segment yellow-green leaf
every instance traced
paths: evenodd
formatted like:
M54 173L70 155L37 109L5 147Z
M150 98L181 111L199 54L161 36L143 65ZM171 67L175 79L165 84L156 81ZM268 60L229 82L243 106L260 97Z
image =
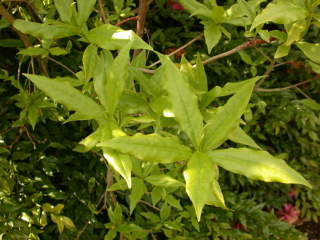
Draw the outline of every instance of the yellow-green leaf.
M183 173L186 183L186 191L188 195L192 202L195 209L198 221L200 221L202 210L206 204L215 206L225 208L224 198L217 180L218 178L218 169L216 164L211 161L207 154L198 152L194 153L188 164L186 169Z
M315 43L301 42L297 42L296 45L308 58L317 63L320 64L320 43Z
M113 138L107 141L103 142L97 145L113 149L123 153L130 154L137 158L141 160L153 162L157 163L170 163L178 161L187 160L191 154L191 150L187 147L179 143L178 139L171 137L164 137L153 134L148 135L143 135L125 136Z
M225 169L234 173L240 174L252 179L257 180L261 180L267 182L279 182L289 184L302 184L308 187L311 187L310 183L306 180L297 172L288 165L284 160L274 157L267 152L266 151L254 150L247 148L227 148L229 149L218 150L212 151L208 153L213 162L217 164Z

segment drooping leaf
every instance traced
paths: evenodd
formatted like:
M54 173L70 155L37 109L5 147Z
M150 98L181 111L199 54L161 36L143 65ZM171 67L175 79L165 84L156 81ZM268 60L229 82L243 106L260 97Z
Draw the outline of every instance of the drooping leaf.
M145 179L145 180L153 185L163 187L180 187L185 185L181 182L171 177L164 174L157 174L155 175L151 175L146 178Z
M297 42L296 45L308 58L317 63L320 64L320 44L318 43L299 42Z
M97 67L97 47L91 44L85 50L83 54L82 63L83 61L83 68L84 72L85 82L87 82L94 76L96 65Z
M136 178L133 179L133 184L130 196L130 213L131 215L133 211L136 206L143 196L147 189L143 181L143 180Z
M247 133L239 127L236 127L235 130L230 133L228 137L231 141L242 144L258 149L261 149L249 135L247 135Z
M182 129L188 136L192 142L195 147L199 147L200 138L203 125L203 120L198 105L198 101L196 95L191 91L190 87L184 79L181 73L171 60L163 56L162 60L164 65L164 87L168 93L172 106L173 112L176 118Z
M63 82L37 75L25 74L25 76L33 82L37 87L43 91L50 97L54 100L64 105L71 110L74 110L85 116L87 116L92 119L101 119L103 116L103 110L96 102L73 87L67 82Z
M77 8L78 10L76 19L79 26L82 26L88 19L90 15L93 10L96 3L96 0L77 0Z
M122 154L118 152L112 150L108 148L103 148L103 155L108 162L113 168L116 171L125 179L129 189L132 185L131 179L132 161L131 157L125 154Z
M308 187L311 187L310 183L303 178L300 174L290 167L287 164L284 160L274 157L267 152L266 151L254 150L247 148L230 148L228 149L218 150L212 151L208 153L213 162L231 172L243 175L249 178L256 180L261 180L267 182L276 182L296 184L302 184Z
M202 210L206 204L215 206L225 208L224 200L219 184L217 180L218 178L218 170L217 165L213 163L208 156L204 153L196 152L198 153L194 153L188 164L186 169L183 173L186 183L186 191L188 195L192 202L195 209L198 221L200 221Z
M30 56L40 56L44 57L48 56L49 52L47 49L35 47L28 47L30 48L23 49L18 52L18 54Z
M108 147L123 153L130 154L137 158L141 160L153 162L164 163L169 163L186 160L190 157L191 151L188 147L180 144L176 138L168 137L163 137L153 134L149 135L141 135L127 136L117 137L101 143L98 146Z
M294 3L293 1L289 0L279 0L281 1L273 2L269 3L265 9L255 18L253 23L251 27L251 30L264 23L269 22L273 22L279 24L289 24L306 18L307 14L307 12L305 8Z
M152 47L146 43L131 30L125 31L118 27L109 24L105 24L93 29L87 33L85 35L89 42L107 50L115 50L120 49L127 45L130 41L132 44L132 49L143 49L152 50Z
M67 24L62 23L60 24L44 24L33 22L18 19L13 23L14 27L23 33L42 39L58 39L68 37L79 34L79 30L77 27Z
M211 21L209 22L205 22L204 25L204 34L206 43L208 50L209 55L214 47L216 46L221 38L221 31L219 27L215 22Z
M256 81L256 77L245 83L227 102L224 106L218 108L217 112L213 116L208 122L204 129L204 135L202 141L202 149L206 151L207 150L216 148L222 144L227 139L229 134L235 129L240 120L240 118L244 112L248 103L250 99L251 94Z
M72 13L71 6L72 2L73 4L73 0L54 0L54 3L57 10L62 21L67 23L71 22Z

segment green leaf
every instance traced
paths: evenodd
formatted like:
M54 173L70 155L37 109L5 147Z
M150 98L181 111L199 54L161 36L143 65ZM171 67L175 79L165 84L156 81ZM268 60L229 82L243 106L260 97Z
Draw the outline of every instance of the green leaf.
M216 46L221 38L221 31L219 27L215 22L211 21L209 22L204 22L204 34L206 43L208 50L209 55L214 47Z
M96 3L96 0L77 0L77 4L78 12L76 19L79 26L81 26L84 24L85 24L93 10Z
M164 189L161 187L155 187L152 189L151 196L152 204L155 205L161 200L163 193Z
M198 54L197 57L196 61L195 76L198 84L197 85L199 90L206 92L208 91L208 87L207 76L205 71L204 66L202 62L200 54Z
M57 102L61 103L71 110L74 110L85 116L87 116L92 119L101 119L103 116L103 110L96 102L73 87L67 82L63 82L37 75L25 74L25 76L33 82L37 87L43 91L50 97Z
M247 82L237 91L235 95L230 98L224 106L218 108L217 112L213 116L208 122L204 129L204 135L202 141L202 149L206 151L212 149L219 147L226 139L227 141L228 136L237 126L240 120L240 118L244 112L250 99L251 94L256 81L259 78L254 78Z
M71 22L72 13L71 6L72 2L73 4L73 0L54 0L54 3L57 10L59 14L60 18L63 22Z
M297 5L290 0L279 0L281 1L273 2L269 3L265 9L255 18L250 30L251 31L258 26L264 23L269 22L273 22L279 24L290 24L296 21L301 20L306 18L307 14L307 13L306 9L298 5Z
M300 174L287 165L287 164L284 160L274 157L267 152L266 151L254 150L246 148L241 148L237 149L233 148L228 148L230 149L216 150L208 153L213 162L231 172L243 175L249 178L256 180L261 180L267 182L278 182L290 184L302 184L306 186L311 188L310 183L303 178Z
M230 133L228 137L231 141L242 144L258 149L261 149L249 135L239 127L238 126L235 130Z
M95 44L100 47L109 50L116 50L122 48L130 42L132 43L132 49L143 49L152 50L152 47L146 43L137 35L131 30L125 31L118 27L109 24L105 24L93 29L84 35L90 43Z
M130 58L129 53L131 45L129 42L126 46L121 49L118 55L114 60L111 65L110 68L107 73L107 81L105 89L105 91L109 91L107 93L106 105L107 103L106 109L109 113L111 117L114 114L115 110L118 105L120 98L125 87L126 82L128 75L128 67Z
M184 79L182 74L169 58L165 57L161 59L164 65L164 86L169 95L170 100L172 104L172 108L175 116L182 129L188 136L192 142L195 147L199 146L200 139L203 126L203 119L198 106L198 100L195 94L191 91L190 87Z
M131 180L132 160L130 156L123 154L117 152L107 148L103 148L103 155L104 157L113 168L113 169L121 175L125 180L127 184L129 189L130 189L132 185Z
M291 47L291 45L288 46L284 44L283 44L279 46L276 51L274 58L276 58L276 59L284 57L288 55Z
M101 143L97 145L99 146L108 147L123 153L130 154L137 158L141 160L153 162L164 163L170 163L178 161L182 161L188 159L191 154L191 150L187 147L183 145L181 145L177 139L172 137L163 137L153 134L148 135L141 135L127 136L117 137Z
M87 152L91 150L92 148L96 146L98 142L100 142L102 135L101 129L99 128L91 134L82 140L81 141L79 146L72 150L79 152Z
M178 200L171 195L167 195L167 197L165 199L166 203L167 203L173 207L177 208L178 210L182 210L182 208L179 200Z
M41 56L45 57L48 56L49 52L47 49L36 47L28 47L30 48L23 49L18 52L18 54L30 56Z
M164 174L158 174L156 175L151 175L146 178L145 177L145 182L146 181L152 184L152 185L164 187L180 187L185 185L181 182L171 177Z
M179 1L183 6L186 9L191 12L192 15L197 15L201 17L211 18L212 17L212 13L205 5L200 3L195 0L179 0Z
M143 196L144 194L147 190L146 186L144 184L143 180L136 178L135 178L133 182L133 184L130 196L130 213L131 215L133 211L136 206Z
M49 49L50 54L54 56L59 56L66 55L70 52L68 50L63 48L58 47L54 47Z
M288 36L286 41L284 44L288 46L292 44L297 41L300 41L304 32L305 32L307 25L306 21L305 20L302 20L295 22L290 28L288 32Z
M64 224L62 220L62 217L54 214L50 214L51 218L52 221L57 224L59 233L61 234L63 232L64 228Z
M75 229L75 226L72 220L69 218L65 216L61 216L62 219L61 220L64 225L67 229Z
M107 86L107 73L113 61L113 57L111 53L109 51L105 50L106 51L96 58L96 63L95 72L93 78L94 88L99 98L100 103L107 109L108 107L108 92L106 88Z
M316 111L320 111L320 104L315 101L311 99L302 99L304 100L300 100L298 101L302 103L311 109Z
M308 58L317 63L320 64L320 43L315 43L301 42L297 42L296 45Z
M112 240L116 238L117 234L117 230L116 229L113 229L109 230L107 234L104 236L104 240Z
M162 205L160 212L160 217L163 223L170 215L171 213L171 207L166 203Z
M93 45L89 45L85 50L83 54L83 58L82 58L84 74L85 78L85 82L87 82L94 76L96 65L97 67L97 47Z
M19 19L14 21L14 27L23 33L28 34L37 38L44 39L57 39L64 38L79 34L79 29L76 27L71 25L60 23L62 24L44 24L22 20Z
M225 205L224 200L218 181L218 169L216 165L210 159L205 153L195 152L189 162L186 169L183 173L186 183L186 191L188 195L192 202L195 209L198 221L200 221L202 211L203 207L207 204L212 205L219 207L226 208Z

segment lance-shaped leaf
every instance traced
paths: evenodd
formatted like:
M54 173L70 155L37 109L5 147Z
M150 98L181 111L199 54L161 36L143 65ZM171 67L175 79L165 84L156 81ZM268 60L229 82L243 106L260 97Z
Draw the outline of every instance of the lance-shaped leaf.
M213 149L218 147L227 139L229 134L235 129L239 121L241 116L244 112L250 99L251 94L255 83L256 79L253 79L242 86L235 95L230 98L224 106L218 108L217 112L213 116L205 127L204 130L204 135L202 141L202 148L205 150Z
M13 24L15 28L24 33L42 39L56 39L63 38L75 35L76 35L81 31L76 27L71 25L60 23L62 24L52 24L52 25L33 22L18 19Z
M87 96L83 94L78 90L71 86L71 84L67 82L64 82L37 75L25 74L25 76L33 82L37 87L43 91L50 97L57 102L65 105L68 109L77 111L84 116L87 116L92 119L101 119L103 116L103 110L100 105L97 104L94 100Z
M290 0L280 0L275 3L273 2L267 5L267 7L255 18L250 30L254 30L253 29L261 24L268 22L273 22L279 24L289 24L299 20L305 19L307 15L307 12L305 8L294 3Z
M85 82L87 82L93 77L97 63L97 47L93 45L89 45L85 50L83 54L82 63L83 61L83 68L84 72Z
M203 119L198 106L198 100L195 94L191 90L189 85L184 79L182 74L169 58L163 57L161 59L164 65L164 86L169 95L169 96L174 114L183 131L188 135L195 147L199 146L200 137L203 125Z
M143 196L147 189L143 181L143 180L136 178L133 179L133 184L130 196L130 213L131 215L133 211L136 206Z
M125 87L126 80L128 76L128 67L130 58L129 53L131 45L129 42L126 46L121 49L118 55L114 60L112 63L110 68L107 73L107 81L105 91L107 91L107 97L106 101L107 106L106 106L108 113L109 111L110 116L112 116L118 104L123 91Z
M110 24L104 24L92 30L85 34L86 38L90 43L95 44L102 48L109 50L115 50L120 49L130 42L132 43L132 48L137 49L145 49L152 50L152 47L145 42L137 35L131 30L125 31L118 27L114 26Z
M247 135L247 133L239 127L236 127L235 130L234 130L230 133L228 137L231 141L242 144L258 149L261 149L249 135Z
M130 154L137 158L141 160L153 162L158 163L170 163L185 160L189 158L191 154L191 150L187 147L179 143L178 139L171 137L163 137L153 134L149 135L143 135L127 136L117 137L101 143L97 145L99 146L108 147L123 153Z
M163 174L157 174L155 175L151 175L146 178L145 177L145 182L146 181L152 184L152 185L164 187L180 187L185 185L181 182L167 175Z
M318 43L299 42L297 42L296 45L308 58L317 63L320 64L320 44Z
M71 4L74 2L71 0L54 0L54 3L57 10L59 14L61 20L65 22L70 22L71 20L72 15Z
M201 17L212 18L212 11L209 9L203 4L195 0L179 0L179 1L183 6L185 8L189 11L190 11L192 15L197 15Z
M252 179L257 180L261 180L267 182L278 182L290 184L302 184L308 187L311 187L310 183L304 179L301 175L289 166L287 164L284 160L274 157L267 152L266 151L254 150L247 148L228 148L230 149L217 150L209 152L208 154L212 160L212 161L225 169L234 173L240 174Z
M88 19L90 15L93 10L96 3L96 0L77 0L78 11L77 18L78 19L76 19L79 26L83 25Z
M209 55L214 47L217 45L221 38L222 33L218 25L213 21L208 21L210 22L204 22L204 34L206 43L208 50Z
M218 178L218 169L216 164L204 153L196 152L198 153L194 153L188 164L186 169L183 173L186 183L186 191L188 195L192 202L195 209L198 221L200 221L202 209L206 204L215 206L225 208L224 198L217 180Z
M128 187L131 188L131 176L132 164L132 160L130 156L123 154L120 153L108 148L103 148L103 155L108 162L113 168L116 171L124 178L127 183Z

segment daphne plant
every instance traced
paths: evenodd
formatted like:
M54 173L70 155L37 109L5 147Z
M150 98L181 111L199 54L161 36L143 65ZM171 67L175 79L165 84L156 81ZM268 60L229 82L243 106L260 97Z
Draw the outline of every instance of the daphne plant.
M132 189L130 203L130 213L147 190L145 182L164 187L184 187L194 207L199 222L204 205L212 205L227 209L219 183L219 167L258 181L302 184L310 188L311 184L283 160L275 157L263 150L241 129L240 124L244 122L241 118L247 108L252 92L261 76L235 83L229 83L222 87L217 86L209 90L205 71L199 56L194 66L184 59L178 67L170 58L155 51L161 61L161 66L152 70L146 68L146 51L153 51L152 47L146 43L132 31L126 31L109 24L103 24L88 31L85 23L92 9L82 8L83 1L78 1L78 12L74 9L66 12L67 5L63 10L55 0L62 23L42 24L19 20L15 22L15 27L23 32L44 40L42 48L50 55L50 43L56 39L68 36L78 36L88 45L83 55L83 70L76 74L76 78L50 78L38 75L24 75L56 102L65 105L70 111L75 111L68 121L91 120L96 123L95 131L81 142L78 151L89 151L94 148L100 149L109 165L125 179L127 186ZM284 15L287 19L270 17L266 12L274 6L269 5L260 15L253 14L248 17L246 12L237 16L229 15L216 5L212 6L216 13L221 13L221 20L212 17L212 12L208 7L193 0L180 1L184 7L204 20L206 42L210 51L220 40L221 32L228 35L222 24L238 24L242 17L246 24L253 23L251 31L267 21L287 24L291 16ZM178 165L180 175L175 179L159 166L165 165L167 169L173 169ZM247 146L240 148L230 148L224 143L228 140ZM132 49L143 49L141 53L132 59L130 53ZM244 12L241 3L246 1L240 1L233 8ZM229 97L225 104L218 106L221 97ZM304 52L309 45L296 43ZM184 178L185 184L180 181L180 176ZM312 60L314 55L306 54ZM255 7L262 1L251 1L256 2ZM300 21L300 17L291 21ZM290 44L300 39L296 38Z

